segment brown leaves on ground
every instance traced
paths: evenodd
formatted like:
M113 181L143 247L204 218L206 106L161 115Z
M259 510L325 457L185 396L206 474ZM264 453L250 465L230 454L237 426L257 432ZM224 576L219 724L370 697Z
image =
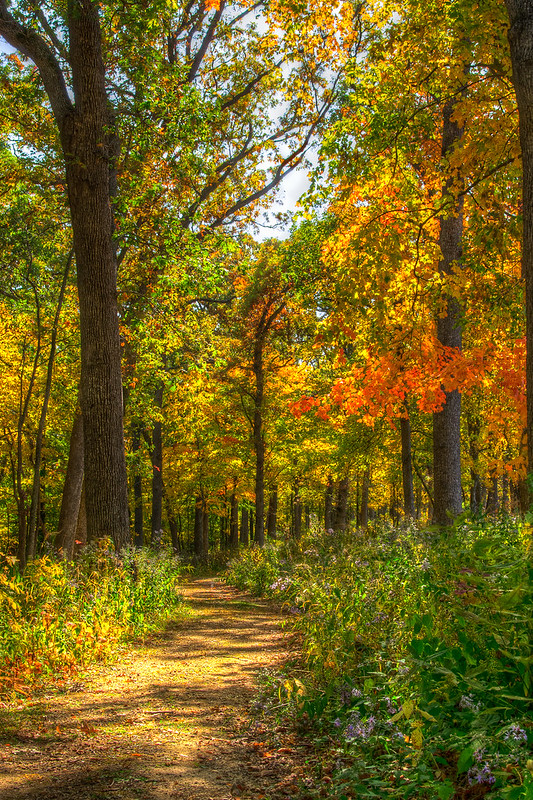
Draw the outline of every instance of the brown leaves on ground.
M196 800L280 800L294 796L304 772L303 755L297 742L286 733L280 747L271 745L265 727L249 722L248 707L254 695L254 677L261 667L276 667L286 656L279 617L269 604L252 601L214 579L200 579L189 582L185 594L195 614L170 626L143 646L124 651L115 665L94 669L64 692L0 708L0 800L28 800Z

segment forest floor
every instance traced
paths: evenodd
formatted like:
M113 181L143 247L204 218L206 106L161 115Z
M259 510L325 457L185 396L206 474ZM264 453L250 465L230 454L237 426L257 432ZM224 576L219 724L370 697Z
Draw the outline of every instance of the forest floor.
M277 669L287 658L287 642L281 629L281 614L272 604L253 598L224 585L218 578L195 578L184 585L185 602L191 607L191 614L167 624L165 630L144 643L125 648L116 662L91 668L78 681L47 694L0 706L0 800L230 800L250 798L257 800L279 800L296 795L298 783L305 774L306 746L282 726L269 731L249 714L256 691L256 676L262 668Z

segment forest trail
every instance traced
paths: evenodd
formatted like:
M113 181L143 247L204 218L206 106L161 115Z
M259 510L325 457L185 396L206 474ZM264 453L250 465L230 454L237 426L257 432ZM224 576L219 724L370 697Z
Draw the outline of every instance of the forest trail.
M254 695L254 679L261 668L278 666L287 657L280 615L270 604L250 597L224 585L219 579L193 579L184 586L185 601L193 609L190 617L169 624L164 632L146 643L126 650L118 663L92 668L80 682L71 685L68 692L55 693L0 709L0 800L229 800L249 798L275 800L294 795L303 769L303 754L286 731L280 730L266 742L266 730L249 719L247 712Z

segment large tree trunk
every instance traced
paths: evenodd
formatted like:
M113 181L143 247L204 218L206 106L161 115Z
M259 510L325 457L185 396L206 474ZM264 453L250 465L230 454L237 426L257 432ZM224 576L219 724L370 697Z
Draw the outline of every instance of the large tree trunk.
M529 474L533 473L533 4L532 0L505 0L510 22L509 38L514 87L517 100L523 175L522 182L522 216L523 220L522 261L522 276L525 282L526 328L526 345L527 351L526 364L527 424L527 469Z
M461 398L458 389L447 393L442 411L433 414L434 513L434 522L441 526L447 526L462 510L461 464L460 455L460 430ZM452 211L441 217L439 241L442 257L439 263L439 273L445 277L451 275L460 261L463 226L463 198L455 199L456 180L450 175L443 186L443 198L452 204ZM461 311L458 301L449 295L446 300L445 316L437 318L437 337L442 346L461 349ZM450 156L463 134L463 130L453 118L454 105L450 100L445 106L443 112L442 155L444 159Z
M402 468L403 503L405 517L415 518L415 505L413 483L412 458L411 441L411 429L409 417L400 418L401 436Z
M79 406L75 414L70 440L69 456L64 484L59 518L58 531L54 543L55 550L62 553L65 558L72 559L82 493L84 470L84 452L83 419Z
M163 535L162 524L163 500L163 459L162 436L162 424L159 419L154 422L153 428L152 449L151 455L152 463L152 506L151 529L151 541L153 546L160 547ZM158 410L162 410L163 396L163 384L155 391L154 402L155 406Z
M112 189L115 173L118 142L106 90L98 3L88 0L67 3L67 19L69 35L69 58L72 81L72 96L67 88L64 74L52 50L35 29L21 24L9 14L6 0L0 0L0 35L37 65L58 126L65 165L76 264L80 313L81 359L80 399L84 421L85 453L85 479L89 538L112 537L117 549L129 542L127 479L124 449L120 342L117 300L117 266L113 238Z

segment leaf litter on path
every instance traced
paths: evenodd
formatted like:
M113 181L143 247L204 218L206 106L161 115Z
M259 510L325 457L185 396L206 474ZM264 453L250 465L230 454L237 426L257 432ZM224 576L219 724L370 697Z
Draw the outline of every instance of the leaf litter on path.
M276 800L295 796L303 766L296 747L289 741L277 748L267 743L268 733L256 724L252 729L247 711L254 696L254 679L261 667L277 668L287 656L278 612L267 602L255 601L214 579L194 579L185 586L185 599L195 613L168 625L164 632L122 654L120 663L93 668L67 692L48 695L39 702L18 703L0 711L0 800L238 800Z

